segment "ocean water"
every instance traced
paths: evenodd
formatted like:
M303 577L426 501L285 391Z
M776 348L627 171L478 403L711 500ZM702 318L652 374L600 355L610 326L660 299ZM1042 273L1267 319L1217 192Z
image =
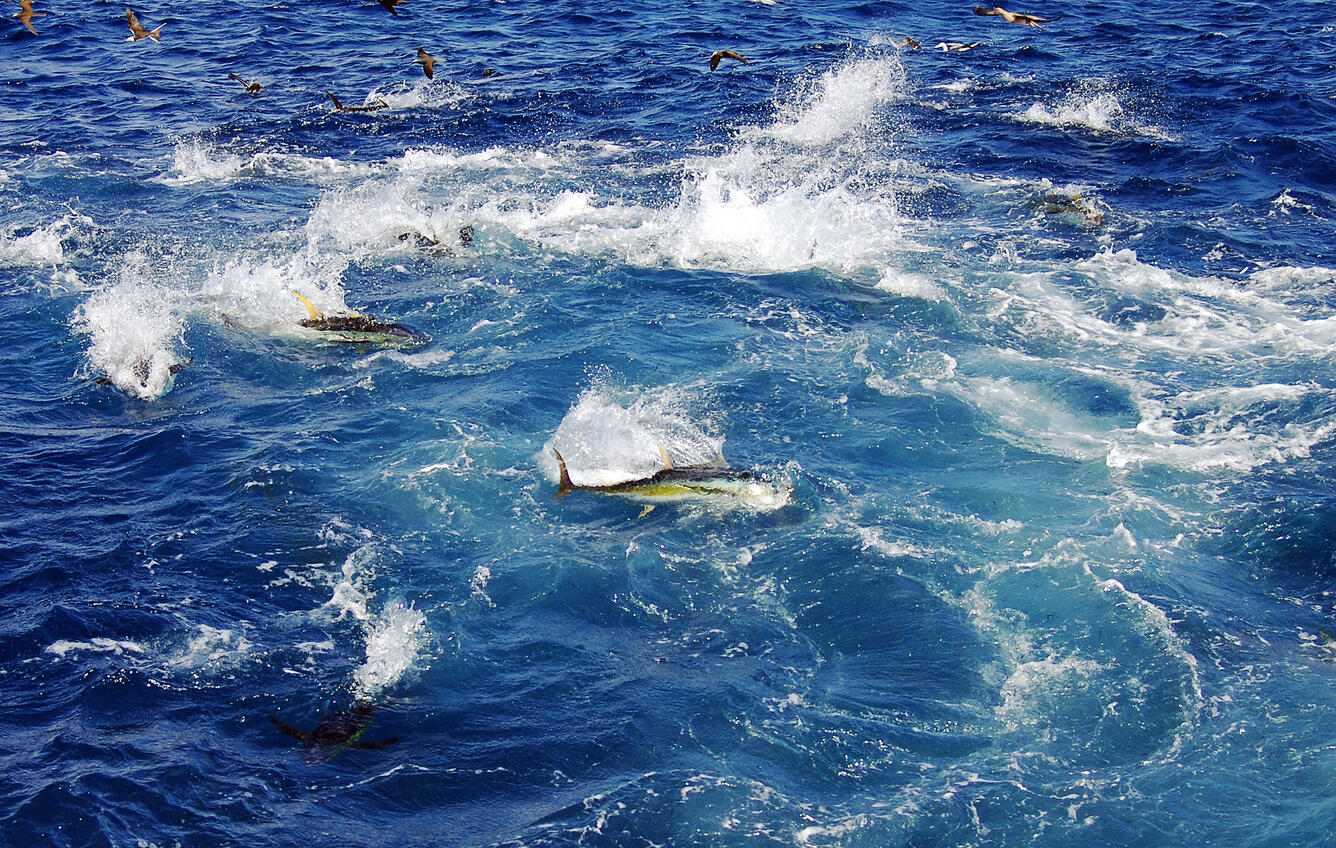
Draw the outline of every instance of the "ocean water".
M135 6L163 42L130 42L121 4L38 0L35 37L6 13L0 35L0 562L0 844L18 846L1281 846L1334 844L1336 760L1336 20L1324 2L1049 3L1024 10L1055 19L1041 32L950 4L411 0L396 18L371 0ZM576 482L600 486L718 459L755 473L774 497L650 503L579 490L558 500L558 450ZM295 291L325 313L367 312L431 336L415 347L332 343L298 324L308 315ZM386 109L340 114L325 94ZM412 62L419 45L438 58L433 81ZM981 42L968 53L932 49L940 41ZM749 59L707 67L720 48ZM248 96L229 71L264 87Z

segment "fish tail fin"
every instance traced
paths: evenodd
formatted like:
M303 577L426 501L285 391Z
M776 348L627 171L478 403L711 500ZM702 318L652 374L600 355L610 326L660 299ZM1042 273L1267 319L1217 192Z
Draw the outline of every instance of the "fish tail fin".
M567 467L561 454L553 447L553 452L558 462L560 479L558 492L553 499L559 499L574 491L575 487L571 480Z
M304 304L308 311L312 320L319 321L324 319L324 314L299 292L293 290L293 294Z
M663 470L668 471L674 469L674 466L666 451L661 444L657 446L663 462Z

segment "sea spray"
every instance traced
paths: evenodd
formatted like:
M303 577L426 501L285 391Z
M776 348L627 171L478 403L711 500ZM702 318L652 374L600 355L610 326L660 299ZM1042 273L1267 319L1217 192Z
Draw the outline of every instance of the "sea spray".
M712 434L716 426L705 413L693 410L701 400L676 387L664 387L636 393L615 390L605 379L585 390L564 418L543 451L543 462L555 474L556 464L552 449L560 452L576 485L605 486L649 477L664 468L664 453L677 467L713 463L720 454L724 438Z
M427 623L424 615L412 606L397 602L388 605L375 620L366 623L366 661L354 672L354 682L358 697L372 700L399 681L409 670L414 668L423 644Z
M118 280L92 293L76 313L75 325L89 336L88 366L96 374L103 374L108 382L126 393L144 400L153 400L167 393L172 387L174 374L185 362L175 347L182 342L184 319L181 291L147 279L149 271L133 260L121 273Z

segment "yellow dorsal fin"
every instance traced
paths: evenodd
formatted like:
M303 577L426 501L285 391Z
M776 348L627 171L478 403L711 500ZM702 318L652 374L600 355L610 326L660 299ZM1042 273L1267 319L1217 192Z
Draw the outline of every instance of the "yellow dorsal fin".
M674 466L665 449L659 444L658 449L661 455L663 462L663 470L673 470Z
M323 313L317 308L306 298L299 292L293 290L293 294L306 306L312 320L320 321L324 319Z

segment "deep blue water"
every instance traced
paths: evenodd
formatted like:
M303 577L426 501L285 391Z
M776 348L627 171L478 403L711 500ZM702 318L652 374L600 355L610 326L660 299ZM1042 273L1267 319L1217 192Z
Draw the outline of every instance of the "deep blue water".
M1336 497L1336 20L1324 2L1052 3L1023 10L1058 19L1041 31L971 14L971 4L690 2L649 4L411 0L396 19L373 1L135 6L163 43L130 42L121 4L38 1L35 37L6 15L0 35L0 480L0 845L922 846L1329 845L1336 827ZM759 474L772 498L646 503L580 491L558 499L555 447L585 484L628 479L717 457ZM430 335L420 347L331 344L297 323L308 315L294 290L328 314L362 310ZM360 702L375 714L357 749L311 749L269 719L306 731ZM335 113L326 90L347 104L388 104L379 112ZM439 60L431 82L412 61L420 45ZM969 53L933 50L940 41L983 42ZM719 48L749 58L707 70ZM227 73L263 84L250 97Z

